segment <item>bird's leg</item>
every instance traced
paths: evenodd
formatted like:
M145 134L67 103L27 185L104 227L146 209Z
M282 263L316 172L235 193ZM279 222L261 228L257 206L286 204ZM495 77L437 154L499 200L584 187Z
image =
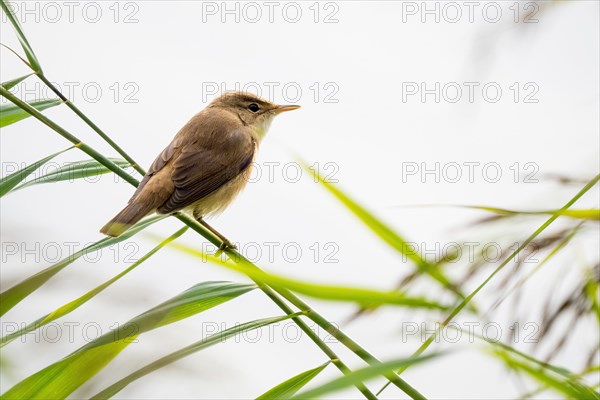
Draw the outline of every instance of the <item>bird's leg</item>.
M222 242L218 249L217 253L214 255L217 257L221 255L221 253L229 249L235 250L237 247L215 229L208 224L202 217L196 217L196 220L203 226L219 238Z

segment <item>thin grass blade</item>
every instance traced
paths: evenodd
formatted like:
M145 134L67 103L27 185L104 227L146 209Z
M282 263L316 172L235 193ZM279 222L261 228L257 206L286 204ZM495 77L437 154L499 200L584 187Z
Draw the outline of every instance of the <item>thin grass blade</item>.
M315 368L303 372L277 385L263 394L257 397L256 400L290 399L294 395L314 378L331 363L327 362Z
M407 358L399 359L369 366L352 372L342 377L338 378L312 389L292 397L292 399L314 399L322 397L327 394L343 389L379 376L383 374L392 373L396 369L408 365L414 365L431 359L440 355L442 353L435 353L430 355L421 357Z
M29 62L30 67L36 72L41 73L42 69L40 64L23 31L13 12L12 8L6 4L5 0L0 0L0 7L3 10L14 29L18 39L26 55Z
M600 394L591 388L586 386L572 378L561 374L557 374L549 369L536 364L517 358L505 350L496 349L493 353L496 357L500 359L510 368L516 371L524 374L552 389L568 398L577 399L600 399Z
M107 399L112 397L133 382L163 367L208 347L223 342L229 338L244 332L257 329L300 315L299 313L279 317L269 318L248 322L225 330L208 337L161 358L128 375L124 378L93 396L92 399Z
M426 261L416 250L415 247L410 244L401 236L363 207L338 188L325 180L318 173L312 169L304 162L300 161L301 165L310 173L336 198L351 212L357 217L375 234L386 243L415 264L420 271L428 275L443 286L458 295L459 297L464 298L464 296L449 279L443 273L439 267Z
M169 237L143 256L137 261L117 275L76 299L66 304L38 319L19 330L4 336L0 340L0 348L13 340L23 335L39 329L45 325L74 311L108 287L127 274L147 260L153 255L166 245L179 237L188 230L188 226L182 228Z
M64 398L90 379L104 367L140 335L146 332L178 321L189 317L233 299L256 288L256 285L225 282L205 282L196 285L182 293L136 317L115 329L101 336L57 362L39 371L20 382L3 394L4 398L38 399L59 398Z
M271 286L284 288L316 298L327 300L351 302L366 306L391 305L402 306L413 308L435 309L444 310L449 307L435 301L420 297L411 297L403 293L395 291L381 291L369 289L317 284L296 280L262 271L244 259L233 256L236 263L226 262L217 257L212 256L185 245L173 242L170 246L186 253L245 275L256 281L265 283Z
M2 128L29 117L31 114L17 106L13 104L9 104L5 105L0 105L0 128ZM27 103L36 109L36 110L41 111L61 104L63 100L57 99L43 99L30 102Z
M7 176L0 179L0 198L7 194L12 190L20 183L28 177L29 175L55 157L73 148L74 147L70 147L70 148L63 150L48 156L38 161L33 163L26 167Z
M34 185L48 183L54 183L64 181L72 181L101 175L112 172L106 167L95 160L91 159L92 160L84 160L70 163L47 174L25 183L14 189L17 190ZM122 168L126 167L130 165L126 160L114 158L107 158L112 162Z
M499 208L486 206L468 206L465 208L477 209L501 215L511 216L518 215L555 215L566 216L571 218L589 220L597 221L600 220L600 209L576 209L560 210L562 209L554 210L528 211L518 211Z
M0 294L0 316L2 316L21 301L40 287L56 274L82 256L112 245L119 243L131 237L152 224L166 217L162 215L150 217L141 221L121 236L114 238L110 237L104 238L85 248L69 256L55 264L33 275L1 293Z
M30 76L34 74L32 73L10 80L5 82L1 84L5 89L9 90Z

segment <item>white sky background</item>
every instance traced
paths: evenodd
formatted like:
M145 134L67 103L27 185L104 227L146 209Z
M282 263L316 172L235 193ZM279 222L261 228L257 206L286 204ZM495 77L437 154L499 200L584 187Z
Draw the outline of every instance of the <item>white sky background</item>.
M448 208L402 208L398 206L432 204L477 204L519 209L560 208L580 187L560 186L545 179L550 173L589 178L599 171L599 40L598 1L538 3L537 23L514 23L514 2L494 2L483 16L484 2L478 4L469 23L469 8L459 1L462 17L453 24L454 11L437 2L441 21L428 14L422 23L422 3L365 1L313 3L278 3L270 23L266 4L257 2L263 17L253 24L255 8L237 2L239 14L223 15L222 2L78 2L71 14L64 2L27 2L31 14L24 13L25 2L14 2L26 33L48 77L59 84L75 103L145 168L184 123L214 97L213 88L257 83L262 95L280 103L297 102L303 109L276 118L256 160L263 173L224 214L211 222L252 258L257 244L263 253L256 262L271 271L312 281L389 289L412 267L371 234L307 175L294 183L295 165L282 169L298 155L310 162L333 167L341 187L411 240L430 248L457 240L482 241L496 234L531 233L543 220L533 220L485 235L464 227L484 213ZM38 186L9 195L2 200L2 241L42 249L30 255L3 255L2 289L51 264L51 246L67 254L69 241L78 249L100 238L98 229L124 205L133 189L108 174L97 181ZM294 343L284 340L284 325L274 329L272 344L266 328L257 343L231 341L201 352L126 388L117 397L240 398L257 395L285 379L325 361L324 356L306 336ZM85 343L82 327L88 323L106 330L204 280L244 280L239 276L166 249L64 320L80 323L71 344L61 319L62 339L54 345L32 335L5 348L2 355L15 369L2 377L2 390ZM264 295L257 291L195 317L144 335L75 396L89 395L133 369L200 338L209 328L280 314ZM431 398L515 397L520 388L500 364L480 351L481 346L465 343L460 352L404 374L410 383ZM6 315L6 321L28 322L93 288L127 266L126 254L139 258L156 243L147 237L119 247L117 253L105 251L98 262L79 260ZM383 360L410 354L420 343L417 337L403 344L401 322L424 320L424 315L389 308L344 327L351 336ZM4 129L0 137L3 177L16 164L31 163L70 144L32 118ZM105 153L110 149L64 106L44 112L86 142ZM559 269L547 273L528 293L534 299L568 289L569 275L558 285ZM406 95L406 90L424 82L429 89L455 83L463 89L461 100L451 104L455 91L441 92L439 104L431 95ZM329 319L341 323L355 307L307 299ZM589 243L579 244L574 276L598 254L596 228ZM24 66L3 48L1 81L27 73ZM46 95L32 78L16 92L28 100ZM448 175L402 175L411 166L434 168L436 161ZM168 219L147 230L163 237L178 230L179 221ZM19 49L11 27L3 19L0 42ZM560 356L562 364L576 368L582 359L577 348ZM281 250L289 242L303 251L298 262L289 262ZM503 90L496 103L486 100L481 90L486 83ZM333 347L353 368L363 365L350 353L334 343ZM597 189L580 202L580 207L598 207ZM589 349L597 336L597 325L595 334L574 332ZM55 161L62 163L87 158L72 150ZM192 232L180 240L201 248L203 241ZM483 165L497 166L503 175L493 184L493 168L484 174ZM339 375L331 365L316 381L324 381ZM464 163L477 162L471 183ZM383 398L401 398L399 390L390 387ZM455 170L450 163L461 165L462 177L452 184ZM359 397L354 390L336 393L335 398ZM471 103L465 82L477 82ZM335 263L325 262L325 254L336 247ZM489 290L476 298L494 301L496 293ZM295 4L303 11L298 22L292 23ZM265 242L278 242L271 260ZM485 21L494 19L495 4L503 11L497 23ZM541 183L523 182L532 170ZM268 177L268 162L277 162L272 179ZM437 286L424 293L439 298ZM535 103L524 102L533 89ZM315 263L313 243L321 249ZM507 335L510 322L500 321ZM528 11L520 2L521 19ZM520 93L515 103L515 81ZM322 21L329 14L336 22Z

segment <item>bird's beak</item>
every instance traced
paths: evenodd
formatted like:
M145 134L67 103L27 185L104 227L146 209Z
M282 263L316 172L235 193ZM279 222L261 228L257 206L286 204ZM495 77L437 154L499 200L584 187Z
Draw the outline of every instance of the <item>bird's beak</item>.
M277 113L280 113L295 110L301 107L298 105L280 105L275 109Z

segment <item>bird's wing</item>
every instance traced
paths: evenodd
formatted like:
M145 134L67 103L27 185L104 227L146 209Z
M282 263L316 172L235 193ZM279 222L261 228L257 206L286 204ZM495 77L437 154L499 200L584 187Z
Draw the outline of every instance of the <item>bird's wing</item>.
M129 203L133 202L133 201L146 185L151 178L158 172L169 162L182 146L182 142L179 137L176 137L157 157L153 162L140 183L132 196L129 201Z
M223 134L211 141L200 141L191 143L183 147L174 160L173 171L171 176L175 189L171 195L157 210L162 213L171 213L182 209L194 203L212 193L237 176L250 165L255 155L256 145L251 135L243 129L238 129Z

